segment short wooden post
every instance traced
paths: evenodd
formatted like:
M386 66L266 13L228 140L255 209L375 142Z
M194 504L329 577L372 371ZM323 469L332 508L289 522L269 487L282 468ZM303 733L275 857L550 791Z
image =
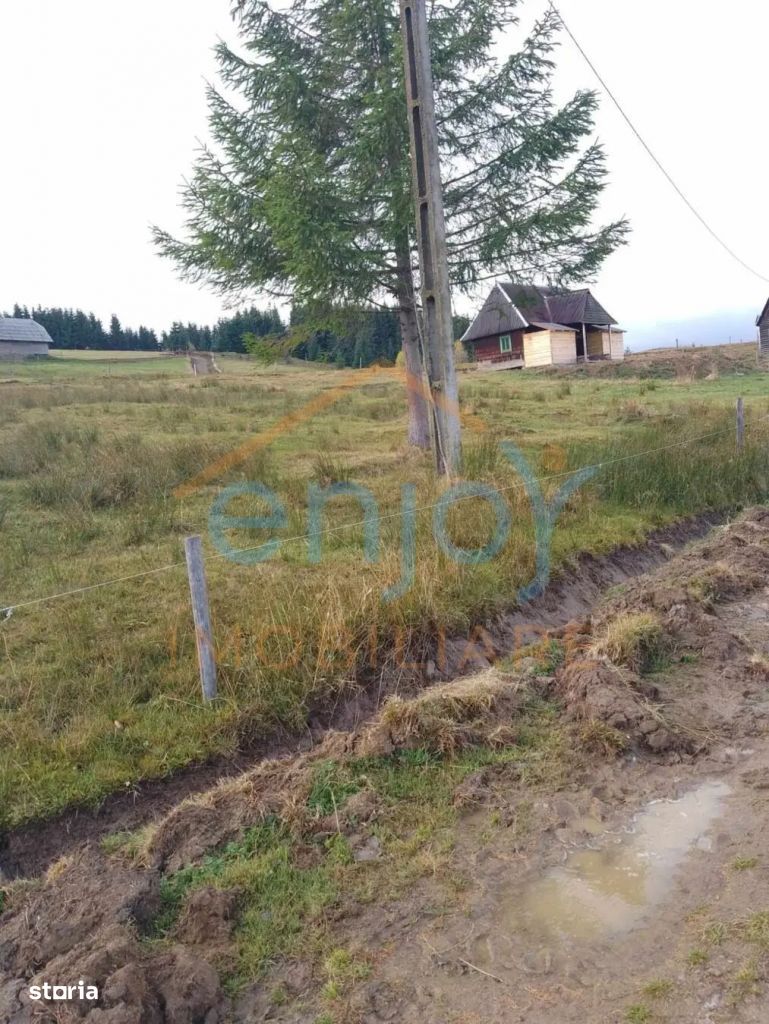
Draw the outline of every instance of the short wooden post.
M738 453L742 452L744 445L744 403L742 397L738 397L736 403L736 445Z
M204 701L209 702L217 697L216 667L206 580L200 535L185 537L184 546L187 565L201 682Z

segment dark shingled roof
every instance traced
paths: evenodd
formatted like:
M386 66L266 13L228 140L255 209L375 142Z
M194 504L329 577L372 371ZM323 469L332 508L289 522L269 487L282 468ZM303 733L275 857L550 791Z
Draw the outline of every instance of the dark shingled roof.
M20 342L53 344L51 337L43 326L32 319L0 317L0 342Z
M567 325L571 324L612 325L618 324L593 296L589 289L569 290L505 282L499 282L490 294L480 312L468 329L462 340L471 341L531 325L546 324Z
M487 298L479 313L463 336L462 340L475 340L526 328L529 324L516 310L504 293L496 285Z
M765 326L769 321L769 300L768 299L761 313L758 317L756 321L756 326Z

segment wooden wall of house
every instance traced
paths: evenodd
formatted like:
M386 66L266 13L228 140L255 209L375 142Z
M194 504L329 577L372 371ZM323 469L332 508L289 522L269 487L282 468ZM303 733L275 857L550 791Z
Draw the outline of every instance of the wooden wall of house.
M593 329L586 332L587 348L587 354L588 358L596 358L608 355L609 345L607 331Z
M589 358L595 358L602 357L614 360L624 360L624 332L612 330L610 335L609 329L594 329L587 331L587 351Z
M475 358L477 362L487 361L503 355L500 350L500 335L495 335L468 343L474 350ZM512 352L505 354L508 359L522 358L523 346L523 330L508 332L511 338Z
M0 341L0 359L15 359L40 356L45 356L49 354L49 347L47 343L43 342L11 341Z
M759 325L759 349L761 357L769 357L769 316Z
M550 331L538 331L531 333L525 333L524 338L524 361L525 367L534 367L552 365L551 336Z
M551 340L552 362L555 365L575 364L577 360L576 334L573 330L549 331Z

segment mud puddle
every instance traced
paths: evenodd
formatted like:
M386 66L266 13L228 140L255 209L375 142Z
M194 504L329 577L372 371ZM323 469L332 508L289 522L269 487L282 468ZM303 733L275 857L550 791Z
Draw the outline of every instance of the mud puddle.
M495 922L501 931L533 944L550 946L597 941L621 935L641 925L651 912L662 903L672 890L678 873L693 849L710 850L709 830L720 816L725 799L731 791L726 783L709 781L675 800L663 800L650 803L622 833L598 832L594 821L580 824L591 835L590 847L570 853L563 864L552 869L528 886L524 892L500 902Z

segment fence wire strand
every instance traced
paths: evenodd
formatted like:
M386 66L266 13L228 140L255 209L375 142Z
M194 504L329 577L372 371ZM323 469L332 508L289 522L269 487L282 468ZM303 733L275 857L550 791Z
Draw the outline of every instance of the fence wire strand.
M0 614L7 619L17 610L36 606L66 598L156 575L186 566L186 562L181 560L172 563L120 577L108 579L91 584L0 607ZM592 470L597 471L611 465L638 459L734 432L733 426L720 429L640 452L605 460L575 469L534 478L534 482L540 485L556 480L570 477ZM318 531L280 538L282 544L294 543L331 535L347 530L367 525L367 520L363 519ZM515 490L525 489L526 485L523 480L517 480L510 484L495 488L500 493L508 493ZM439 501L414 507L414 514L433 510L440 505ZM401 517L402 511L376 515L376 523ZM249 554L265 546L263 542L251 547L237 549L237 554ZM217 552L208 556L208 561L227 559L228 555ZM458 495L452 503L475 499L478 495ZM769 414L753 421L750 427L769 419Z

